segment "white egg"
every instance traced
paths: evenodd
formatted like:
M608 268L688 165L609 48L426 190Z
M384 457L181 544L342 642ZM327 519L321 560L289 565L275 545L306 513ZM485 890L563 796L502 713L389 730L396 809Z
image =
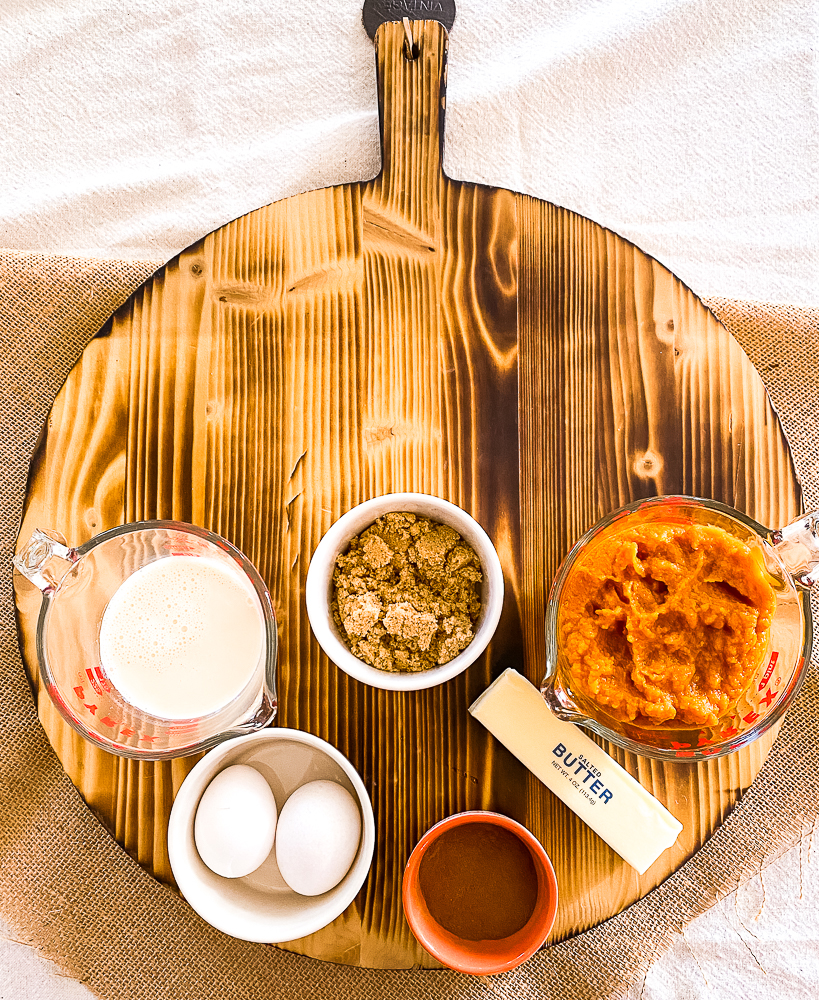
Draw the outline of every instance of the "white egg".
M313 896L329 891L342 880L350 868L357 852L361 834L361 817L358 804L346 789L333 781L319 780L302 785L293 792L284 804L279 818L276 840L276 858L281 875L291 888L302 895Z
M273 793L264 777L255 769L246 765L233 765L220 772L205 789L198 806L194 823L194 838L197 850L204 864L217 874L229 878L238 878L253 872L263 863L273 848L277 823L277 807Z

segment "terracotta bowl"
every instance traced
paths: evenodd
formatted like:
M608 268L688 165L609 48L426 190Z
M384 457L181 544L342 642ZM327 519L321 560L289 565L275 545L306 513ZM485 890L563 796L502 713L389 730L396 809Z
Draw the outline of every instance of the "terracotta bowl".
M413 934L427 951L445 965L460 972L476 975L491 975L511 970L523 963L544 944L554 924L557 909L558 891L555 873L549 858L539 841L522 825L503 815L486 811L469 811L448 817L428 830L414 849L406 866L403 881L403 903L406 916ZM534 911L526 925L514 934L503 939L475 941L460 938L444 928L430 914L419 884L420 865L426 852L442 833L455 827L471 823L480 823L498 826L515 834L529 850L537 874L538 888Z

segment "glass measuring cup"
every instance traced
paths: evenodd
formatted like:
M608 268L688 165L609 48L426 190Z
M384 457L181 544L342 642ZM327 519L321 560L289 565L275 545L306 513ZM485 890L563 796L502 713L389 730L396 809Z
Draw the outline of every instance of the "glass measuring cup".
M692 497L666 496L637 501L612 512L592 527L571 549L561 566L550 593L546 618L547 669L540 689L555 716L593 730L614 743L636 753L659 759L683 759L698 760L725 755L759 738L781 718L799 691L810 656L812 640L812 619L807 590L819 579L819 513L806 514L781 529L770 530L741 512L719 502ZM608 714L604 708L574 689L560 641L558 615L565 584L579 555L594 542L632 526L649 523L692 523L719 527L757 551L774 591L776 604L767 646L754 675L733 709L714 726L697 727L674 720L659 724L621 721Z
M228 541L202 528L178 522L158 520L132 523L106 530L75 549L56 536L37 529L14 560L14 567L44 593L35 638L41 678L51 699L66 722L90 742L122 757L150 760L169 759L202 751L228 738L261 729L271 721L277 710L275 679L277 636L275 616L267 588L251 562ZM188 718L165 718L130 703L117 688L100 654L100 628L107 605L119 588L139 570L159 560L176 556L206 559L251 588L263 625L263 643L258 662L239 692L210 713Z

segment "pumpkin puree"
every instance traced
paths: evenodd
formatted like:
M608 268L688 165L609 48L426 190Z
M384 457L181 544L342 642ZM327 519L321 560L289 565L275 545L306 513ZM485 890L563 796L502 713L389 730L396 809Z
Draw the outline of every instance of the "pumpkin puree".
M593 541L577 559L564 587L559 615L560 643L567 659L572 689L594 701L616 719L650 725L673 720L694 726L710 726L729 713L749 683L764 654L775 607L775 595L750 547L718 527L702 525L645 523Z

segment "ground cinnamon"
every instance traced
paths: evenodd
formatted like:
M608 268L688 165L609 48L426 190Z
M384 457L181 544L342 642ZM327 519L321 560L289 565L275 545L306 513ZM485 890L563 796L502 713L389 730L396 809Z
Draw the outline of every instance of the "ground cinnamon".
M511 831L489 823L467 823L445 830L425 852L419 867L419 887L432 917L441 927L460 938L471 941L504 939L522 929L532 916L536 904L538 880L534 862L527 846Z

